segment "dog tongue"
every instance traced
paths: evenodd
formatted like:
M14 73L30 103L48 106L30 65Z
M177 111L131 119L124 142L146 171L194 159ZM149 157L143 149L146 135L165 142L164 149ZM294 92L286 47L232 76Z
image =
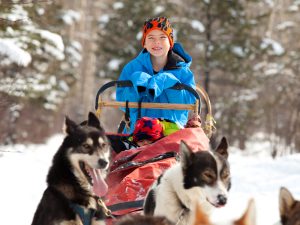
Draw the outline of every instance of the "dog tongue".
M96 195L102 197L100 196L104 196L107 192L108 188L107 184L104 180L99 169L92 169L92 173L91 173L93 180L93 190Z

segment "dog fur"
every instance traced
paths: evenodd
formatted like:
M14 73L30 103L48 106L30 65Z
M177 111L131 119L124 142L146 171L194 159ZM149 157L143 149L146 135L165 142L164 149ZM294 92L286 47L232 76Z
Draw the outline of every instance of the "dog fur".
M283 187L281 187L279 195L279 208L281 221L282 225L300 225L300 202L299 200L295 200L293 196L287 188Z
M165 217L161 216L152 216L134 215L129 215L121 218L116 224L117 225L176 225L170 221Z
M204 212L203 213L202 207L198 204L197 203L196 208L193 212L193 222L187 225L256 225L256 219L255 204L253 199L250 199L249 201L246 209L242 216L238 219L231 221L227 221L215 223L212 223L208 215ZM176 224L172 222L165 217L163 216L152 216L132 215L128 215L123 217L115 224L118 225L174 225Z
M238 219L234 221L229 222L225 222L216 224L211 222L207 214L203 212L202 208L201 206L197 204L196 207L195 212L193 225L256 225L256 219L255 204L253 199L251 199L250 201L249 199L248 205L243 215Z
M145 215L165 216L172 222L180 224L191 224L192 216L191 212L196 204L200 204L205 213L209 213L212 208L224 206L227 202L228 192L231 186L230 171L228 160L228 150L227 152L228 144L226 138L222 138L221 142L215 151L205 151L193 152L184 141L181 142L180 147L180 153L181 155L180 162L165 171L152 186L149 190L145 199L144 210Z
M106 184L104 180L108 171L110 158L110 147L104 131L98 119L93 113L89 113L87 122L78 125L66 116L64 127L66 135L62 144L54 156L52 163L47 176L47 187L36 210L33 218L32 225L82 225L87 218L89 218L84 216L91 212L90 225L96 225L104 224L105 215L103 209L98 203L99 195L104 195L107 190Z

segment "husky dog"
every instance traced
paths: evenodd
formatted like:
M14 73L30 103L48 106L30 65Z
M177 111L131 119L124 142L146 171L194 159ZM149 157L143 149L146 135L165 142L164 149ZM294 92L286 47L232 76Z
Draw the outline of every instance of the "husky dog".
M181 155L180 162L165 171L165 173L158 178L149 190L146 197L144 205L144 211L145 215L164 216L176 224L191 224L193 214L191 212L196 204L199 204L206 213L210 212L212 208L224 206L227 202L228 192L231 186L230 172L229 165L227 160L228 156L228 144L226 138L223 138L215 151L203 151L193 152L184 141L181 141L180 148L180 153Z
M62 144L54 156L51 167L47 176L47 187L37 208L33 220L32 225L79 225L86 224L97 225L104 224L105 214L105 206L98 204L99 198L107 193L107 185L104 180L108 171L110 159L110 147L107 139L98 119L91 111L86 122L78 125L67 117L65 118L64 130L66 134Z
M228 225L256 225L256 219L255 204L253 199L251 199L250 201L249 199L248 205L244 213L239 219L235 220L236 221L228 222L212 223L209 218L207 214L204 213L201 207L202 206L196 205L196 207L193 225L223 225L221 224Z
M281 187L279 197L279 208L281 221L282 225L300 225L300 202L299 200L295 200L293 196L287 188L283 187Z

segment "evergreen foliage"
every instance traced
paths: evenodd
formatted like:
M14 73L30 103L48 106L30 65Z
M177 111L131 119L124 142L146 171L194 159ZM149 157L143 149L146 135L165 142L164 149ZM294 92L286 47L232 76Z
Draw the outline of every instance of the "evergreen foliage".
M68 32L70 20L76 20L78 12L85 10L79 3L73 4L75 8L67 10L73 2L69 1L59 3L55 2L44 4L1 4L0 9L0 61L0 104L3 121L13 121L14 126L6 129L6 122L0 123L1 130L7 130L10 137L22 133L17 122L18 116L24 109L45 110L53 112L63 104L73 102L75 108L81 105L76 105L78 97L72 100L71 86L82 86L83 94L93 95L101 80L117 79L124 65L142 50L141 39L143 22L149 18L159 16L168 16L175 30L175 41L182 43L185 49L193 58L192 68L197 84L206 88L211 99L218 130L215 137L226 135L231 143L243 148L249 138L262 131L276 146L282 142L294 149L300 149L300 90L300 45L299 38L300 6L299 1L292 0L282 1L263 1L251 0L247 1L187 0L169 0L165 1L153 0L146 1L142 0L99 0L92 3L99 8L99 15L90 15L89 22L97 22L96 38L90 36L88 41L95 41L96 49L96 75L93 68L89 73L81 63L82 59L89 60L86 54L90 49L80 45L88 40L76 42ZM88 88L82 84L84 79L78 79L87 76L96 76L99 81L94 87ZM18 55L9 54L12 47L17 48ZM279 153L274 146L274 156ZM88 15L88 11L80 15ZM7 119L7 114L12 117Z

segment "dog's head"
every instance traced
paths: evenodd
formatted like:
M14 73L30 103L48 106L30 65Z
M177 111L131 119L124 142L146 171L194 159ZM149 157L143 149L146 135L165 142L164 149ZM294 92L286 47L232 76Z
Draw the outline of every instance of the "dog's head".
M300 225L300 201L295 200L293 196L287 188L283 187L281 187L279 197L279 209L280 213L281 221L283 225Z
M73 168L73 172L79 182L86 190L91 191L93 190L94 194L101 196L105 195L107 191L107 185L104 180L108 171L110 159L110 145L103 128L102 128L98 119L94 114L90 112L87 121L81 124L77 124L66 116L64 130L66 134L63 145L65 149L68 149L67 156Z
M230 171L229 165L227 160L228 158L228 150L227 152L228 145L227 141L225 137L223 137L220 144L215 151L207 151L193 152L187 145L183 140L180 145L181 157L181 162L184 179L184 189L197 188L201 188L201 191L208 202L215 207L220 207L224 206L227 202L228 192L231 186Z

